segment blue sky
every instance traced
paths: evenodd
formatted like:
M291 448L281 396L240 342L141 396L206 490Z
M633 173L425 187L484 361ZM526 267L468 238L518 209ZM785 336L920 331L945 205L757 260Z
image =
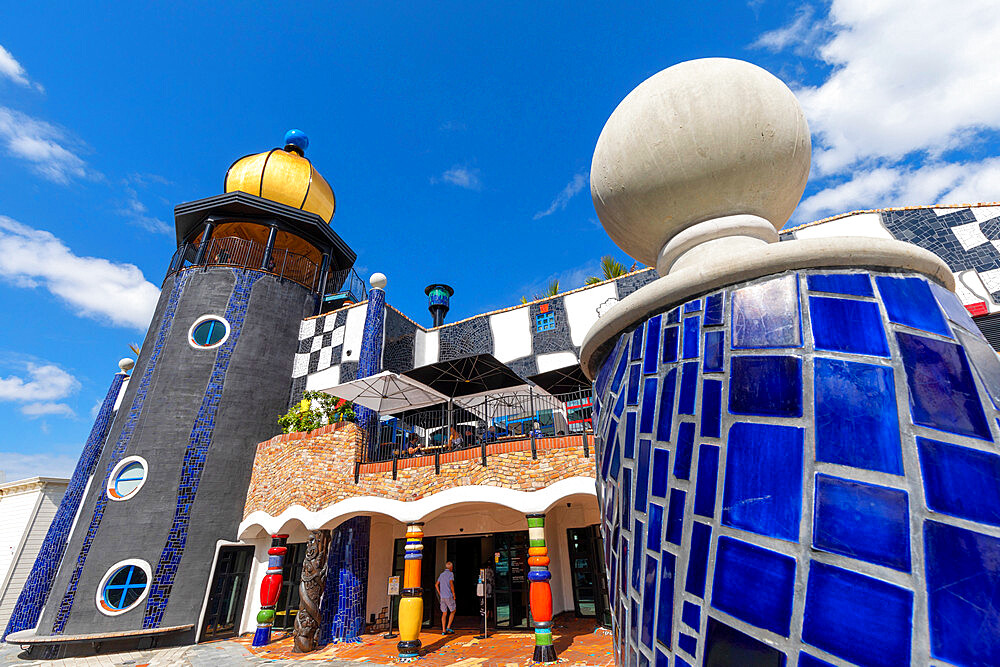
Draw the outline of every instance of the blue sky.
M642 80L677 61L723 55L754 61L787 81L802 101L813 133L814 159L811 181L793 224L861 207L1000 200L1000 78L995 75L1000 19L991 2L946 3L897 0L794 4L755 0L746 2L616 4L596 3L358 3L322 8L176 3L99 10L74 3L7 3L0 31L0 415L0 466L10 480L32 474L68 474L87 436L96 407L130 342L141 342L173 244L172 206L221 192L224 171L236 157L278 146L285 130L297 126L312 138L308 155L333 186L339 202L333 226L357 252L359 272L388 274L388 301L420 321L429 322L422 287L439 280L455 286L451 320L515 303L557 277L563 289L580 286L606 253L632 264L603 233L590 202L587 169L603 123L623 97Z

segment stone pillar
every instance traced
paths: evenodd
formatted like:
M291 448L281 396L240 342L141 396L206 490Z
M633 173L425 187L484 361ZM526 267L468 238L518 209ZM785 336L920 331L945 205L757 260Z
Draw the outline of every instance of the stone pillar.
M887 239L850 237L778 241L777 232L790 216L803 190L809 168L808 128L792 93L767 72L739 60L711 59L676 65L641 84L615 111L599 138L591 171L592 198L608 234L637 260L656 267L661 276L606 310L582 342L581 365L594 383L595 438L617 662L623 664L922 664L1000 664L1000 638L993 601L1000 598L1000 438L995 405L1000 399L1000 362L955 296L952 271L936 256L910 244Z
M132 359L123 359L120 363L123 372L115 374L71 478L26 581L20 593L1 640L9 634L36 627L66 547L69 533L79 508L88 481L94 473L115 413L114 405L126 376L125 370L132 368Z
M327 576L327 555L330 539L328 531L314 530L309 533L304 556L301 582L299 588L299 609L295 620L293 636L294 645L293 653L306 653L315 650L317 643L317 634L322 624L321 603Z
M535 646L532 659L534 663L550 663L557 662L556 652L552 642L552 596L549 582L551 575L548 566L550 561L546 545L544 523L545 525L545 514L528 514L527 518L529 537L529 600L535 635Z
M368 300L357 374L358 379L381 373L384 332L385 308L385 294L384 289L387 283L386 277L380 273L375 273L370 278L371 288L368 294ZM379 418L378 413L364 406L356 405L355 411L362 437L362 449L366 454L366 460L372 460L378 445L377 441Z
M264 646L269 642L275 614L275 606L282 586L284 556L287 552L286 544L288 535L284 534L274 534L268 553L268 565L267 572L261 584L260 595L260 601L261 607L257 617L258 626L252 641L252 646L257 647Z
M407 524L404 565L403 588L399 606L398 624L400 640L397 645L400 659L409 660L418 658L421 645L419 635L423 620L423 592L421 586L422 542L422 522Z
M367 601L368 561L371 518L367 516L357 516L339 525L332 533L327 564L327 579L322 605L322 625L318 638L318 645L323 646L331 642L361 642L360 636L365 628Z

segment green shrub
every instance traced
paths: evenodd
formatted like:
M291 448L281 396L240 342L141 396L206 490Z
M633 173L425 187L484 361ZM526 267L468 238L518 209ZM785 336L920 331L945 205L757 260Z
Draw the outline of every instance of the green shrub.
M302 432L316 429L326 424L347 421L352 422L356 419L352 403L323 392L308 391L303 394L303 399L278 419L278 423L282 428L284 433Z

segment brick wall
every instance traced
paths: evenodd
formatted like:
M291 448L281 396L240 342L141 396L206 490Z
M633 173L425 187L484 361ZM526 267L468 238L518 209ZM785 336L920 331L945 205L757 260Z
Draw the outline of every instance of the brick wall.
M537 459L532 459L529 440L493 444L487 447L487 466L482 466L480 448L441 455L440 475L435 473L434 457L430 456L398 461L397 479L393 481L392 462L363 465L360 471L358 483L354 482L354 465L360 444L359 431L353 423L340 423L326 426L311 432L280 435L258 445L250 485L244 510L244 518L259 510L274 517L292 505L300 505L311 511L317 511L345 499L356 496L373 496L405 501L414 501L446 489L470 485L494 486L523 491L539 490L565 478L582 476L595 477L592 445L589 458L585 456L582 438L574 435L536 440Z

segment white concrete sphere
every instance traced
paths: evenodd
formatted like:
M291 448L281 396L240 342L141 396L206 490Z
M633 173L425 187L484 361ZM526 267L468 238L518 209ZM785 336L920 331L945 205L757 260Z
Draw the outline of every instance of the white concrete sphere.
M127 372L132 369L135 365L135 360L128 358L123 358L117 363L122 372Z
M370 278L370 284L373 288L382 289L386 288L387 282L387 278L382 272L377 272L372 274Z
M615 109L598 138L591 169L591 193L598 216L611 239L634 259L653 267L661 248L677 233L702 221L738 214L757 215L780 229L794 211L805 187L810 167L811 147L808 125L796 98L784 83L760 67L734 59L714 58L683 62L659 72L636 87Z

